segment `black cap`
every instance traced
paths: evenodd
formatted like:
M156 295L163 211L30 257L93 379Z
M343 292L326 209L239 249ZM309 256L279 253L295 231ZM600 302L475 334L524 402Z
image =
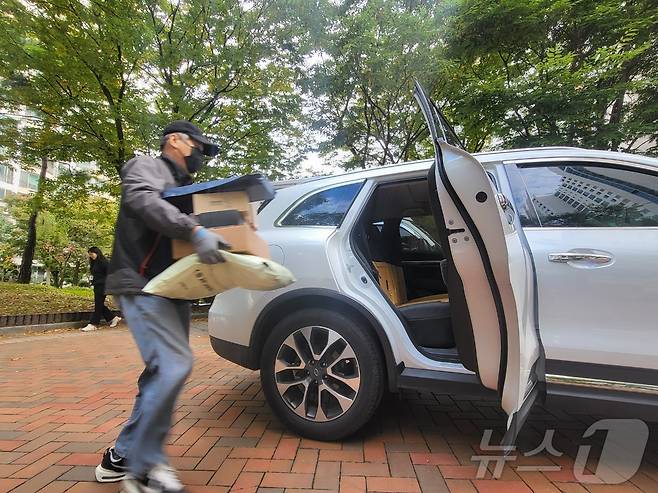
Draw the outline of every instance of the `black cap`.
M206 137L204 136L202 132L197 126L190 122L185 120L178 120L170 123L163 129L163 137L169 134L176 133L183 133L187 135L195 141L202 144L203 146L202 152L207 156L215 156L218 152L218 145L212 142Z

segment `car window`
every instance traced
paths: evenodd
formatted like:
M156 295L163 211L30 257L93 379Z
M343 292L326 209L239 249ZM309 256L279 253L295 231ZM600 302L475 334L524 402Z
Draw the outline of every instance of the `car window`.
M533 208L542 227L619 227L658 226L658 175L616 167L585 165L581 163L566 163L559 166L543 166L521 167L519 170ZM530 215L519 214L523 226L534 226ZM514 192L518 208L519 191Z
M520 224L524 227L540 227L540 222L536 212L534 204L529 194L519 168L513 164L507 164L505 169L515 206L516 211L520 221Z
M441 251L438 240L438 233L433 216L415 216L413 217L406 217L401 220L400 229L401 247L403 251L411 252L430 253L440 253Z
M362 186L362 182L339 186L324 190L309 196L291 210L279 223L284 226L339 226L357 194Z

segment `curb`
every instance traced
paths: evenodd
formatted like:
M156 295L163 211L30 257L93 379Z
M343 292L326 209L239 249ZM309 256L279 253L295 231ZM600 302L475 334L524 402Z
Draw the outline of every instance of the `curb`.
M34 333L42 333L66 328L77 329L84 327L89 322L85 321L80 321L76 322L65 322L46 324L0 327L0 336L5 335L20 335Z
M43 325L59 323L71 323L82 322L89 319L93 312L91 311L79 311L77 312L63 312L39 314L2 315L0 315L0 328Z
M67 328L74 329L78 329L83 327L88 323L88 319L83 321L71 322L64 322L44 324L14 326L0 327L0 336L7 335L23 335L33 333L43 333ZM209 317L207 312L194 312L190 315L192 320L205 318Z

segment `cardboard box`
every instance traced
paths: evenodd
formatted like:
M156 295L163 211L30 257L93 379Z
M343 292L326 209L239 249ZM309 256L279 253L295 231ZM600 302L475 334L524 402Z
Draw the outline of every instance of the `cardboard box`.
M221 192L217 193L196 194L192 196L193 209L194 213L198 213L211 212L223 210L236 210L244 214L245 220L256 229L256 222L257 208L255 203L249 202L249 198L247 192Z
M406 287L404 279L404 274L402 268L398 266L384 262L379 262L375 261L373 264L379 276L379 283L381 287L386 293L393 304L397 306L407 302L407 296Z
M265 258L269 258L269 248L267 242L261 238L249 224L245 223L240 225L219 227L220 228L207 228L222 236L231 246L230 251L236 253L245 253ZM178 259L186 256L195 253L193 245L189 242L181 240L172 240L172 258Z
M249 200L247 192L220 192L218 193L197 193L192 196L193 213L199 214L223 211L232 212L234 217L236 210L241 217L241 223L207 228L221 235L231 246L230 252L245 253L262 257L269 258L269 249L267 243L256 232L256 216L257 210ZM172 240L172 258L177 259L194 253L193 244L182 240Z

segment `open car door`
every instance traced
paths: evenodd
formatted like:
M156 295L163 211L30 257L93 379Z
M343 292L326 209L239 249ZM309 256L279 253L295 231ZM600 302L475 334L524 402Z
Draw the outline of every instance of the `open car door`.
M502 445L512 445L534 402L545 394L544 354L538 330L536 287L533 259L511 202L498 192L492 180L479 162L462 148L451 127L420 85L416 83L415 96L425 117L435 149L435 161L428 178L433 211L441 237L447 262L445 275L449 293L453 329L460 358L465 367L476 373L483 386L498 392L503 410L508 414L507 429Z

